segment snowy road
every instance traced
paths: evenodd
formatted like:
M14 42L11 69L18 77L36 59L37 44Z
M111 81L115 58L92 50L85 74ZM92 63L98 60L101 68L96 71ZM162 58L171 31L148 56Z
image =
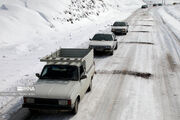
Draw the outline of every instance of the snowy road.
M130 26L129 32L127 36L118 36L119 45L118 49L113 56L97 56L95 61L97 74L95 76L93 80L93 91L87 94L81 102L80 105L78 115L73 116L68 113L42 113L31 115L27 109L20 109L12 119L13 120L19 120L23 119L32 120L71 120L180 120L180 44L179 40L167 26L165 21L160 16L156 9L150 9L148 10L139 10L128 19ZM151 75L149 78L144 75Z

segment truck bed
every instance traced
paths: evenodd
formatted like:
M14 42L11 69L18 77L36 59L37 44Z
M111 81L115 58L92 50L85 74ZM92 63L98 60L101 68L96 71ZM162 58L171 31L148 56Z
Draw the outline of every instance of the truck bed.
M39 60L42 62L45 62L58 63L56 62L61 63L66 62L66 64L71 64L72 62L76 63L74 62L79 62L83 64L85 64L87 72L89 70L92 65L94 61L94 54L93 49L85 49L69 48L62 48L58 50L51 54L46 56Z

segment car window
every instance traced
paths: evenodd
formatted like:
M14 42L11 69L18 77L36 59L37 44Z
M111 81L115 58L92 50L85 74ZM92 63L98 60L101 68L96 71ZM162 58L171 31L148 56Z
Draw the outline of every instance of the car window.
M93 38L92 40L102 41L103 40L108 41L112 41L113 39L112 35L110 34L96 34Z
M115 26L126 26L126 23L124 22L116 22L112 25Z
M66 80L78 80L78 68L75 66L59 65L49 65L45 66L41 74L41 77L39 78L44 79L51 79Z

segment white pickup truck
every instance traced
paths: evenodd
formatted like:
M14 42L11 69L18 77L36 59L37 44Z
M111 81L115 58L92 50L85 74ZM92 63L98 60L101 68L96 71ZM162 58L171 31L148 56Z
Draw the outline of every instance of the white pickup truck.
M101 51L110 52L111 55L113 55L115 49L116 50L118 47L118 43L116 37L113 33L97 33L97 35L96 33L92 39L90 39L89 47L90 49L94 49L94 51Z
M114 23L111 27L111 31L115 34L117 35L118 34L122 34L126 35L128 32L128 30L129 26L127 22L117 22L119 21L115 22Z
M28 95L24 96L24 100L23 107L28 108L29 108L30 111L34 112L34 111L43 109L48 110L70 110L75 114L77 113L78 109L78 105L81 100L87 91L91 91L92 87L92 81L95 71L94 59L93 50L91 49L60 49L50 55L47 56L41 59L42 62L47 62L42 71L41 74L36 74L36 75L39 79L35 85L34 84L35 91L35 95Z

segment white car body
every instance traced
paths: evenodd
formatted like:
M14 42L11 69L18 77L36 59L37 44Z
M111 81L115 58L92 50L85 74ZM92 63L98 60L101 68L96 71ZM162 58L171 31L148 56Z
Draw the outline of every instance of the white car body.
M80 102L80 101L83 97L87 91L91 87L92 83L92 79L95 72L95 67L93 59L94 58L92 49L62 49L63 52L57 51L54 53L40 60L42 61L46 61L47 63L44 68L48 66L64 66L62 65L70 66L74 66L77 68L78 72L78 79L76 80L72 80L52 79L41 79L41 77L39 77L39 79L35 85L34 84L35 90L35 95L31 96L24 96L24 102L23 107L29 108L34 110L45 109L50 109L59 110L64 109L73 110L75 106L76 101ZM59 57L54 57L57 55Z
M114 49L117 49L117 45L118 45L117 39L116 39L114 34L109 34L107 35L112 35L112 40L105 40L101 39L103 40L98 40L92 39L89 44L89 48L91 48L95 50L96 51L104 51L111 52L113 54ZM101 34L104 35L101 33L99 33L95 35Z
M113 26L112 24L111 28L111 31L116 34L126 34L128 31L129 26L125 21L126 25L124 26Z

